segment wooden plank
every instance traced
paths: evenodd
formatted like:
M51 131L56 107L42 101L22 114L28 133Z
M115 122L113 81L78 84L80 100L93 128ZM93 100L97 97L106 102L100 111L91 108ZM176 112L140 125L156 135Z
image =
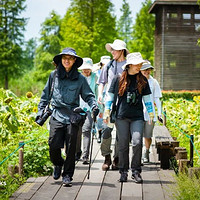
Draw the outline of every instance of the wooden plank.
M30 199L33 195L43 183L48 177L49 176L44 176L46 177L41 177L35 178L31 177L28 179L27 179L26 183L25 183L12 195L10 199L17 199L15 200L24 199Z
M121 183L118 182L119 176L120 176L118 171L114 171L110 170L105 173L105 179L104 179L101 191L99 198L99 200L106 200L104 199L115 200L120 199L121 187Z
M53 198L56 194L61 186L61 180L55 181L52 176L50 176L37 191L37 193L35 193L31 199L32 200L36 200L41 199L46 200L53 199Z
M90 178L88 180L87 177L86 177L80 190L76 199L79 200L97 199L99 199L98 198L101 188L102 183L104 178L105 172L106 171L102 171L102 164L104 160L104 157L101 156L101 152L100 149L91 168Z
M173 170L166 170L160 169L159 171L158 169L158 174L160 179L162 188L164 195L165 200L169 200L173 199L172 196L173 189L175 182L175 177L174 179L175 174Z
M87 177L88 169L88 165L83 165L81 159L76 165L74 176L73 175L72 187L62 187L60 188L58 193L55 195L54 200L75 199L78 195L79 191L80 191L84 181ZM95 159L99 151L100 147L100 145L99 144L95 144L97 143L95 139L94 141L93 152L92 158L92 162L94 162ZM93 168L93 164L92 165L91 172Z
M161 183L158 173L158 164L160 163L158 160L158 158L155 147L155 141L153 140L150 150L150 162L146 164L142 167L142 173L141 173L143 180L143 186L142 184L143 190L143 200L155 199L164 200L164 194L162 190Z
M122 184L122 187L121 200L133 200L131 199L138 200L142 200L142 184L138 184L136 183L131 179L132 173L133 172L129 171L128 176L128 181Z

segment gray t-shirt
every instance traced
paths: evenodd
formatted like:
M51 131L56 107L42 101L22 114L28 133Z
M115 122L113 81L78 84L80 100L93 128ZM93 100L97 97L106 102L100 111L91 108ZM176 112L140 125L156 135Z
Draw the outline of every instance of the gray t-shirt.
M105 96L105 100L106 100L107 92L109 89L112 81L115 75L121 75L123 71L122 67L126 62L126 60L125 60L121 62L116 62L116 61L115 59L112 63L112 64L108 71L108 75L107 72L107 67L110 63L110 61L107 65L106 64L103 68L100 75L98 80L97 83L98 84L103 84L105 86L107 83L107 85L106 88L107 87Z

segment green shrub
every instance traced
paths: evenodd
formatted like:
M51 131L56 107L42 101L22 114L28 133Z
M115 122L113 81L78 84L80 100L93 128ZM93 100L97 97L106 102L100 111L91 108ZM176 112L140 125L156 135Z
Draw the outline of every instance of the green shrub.
M200 179L194 178L196 177L190 178L185 174L179 174L176 178L176 182L175 187L173 184L173 188L171 188L173 191L173 199L180 200L200 200L200 193L199 195L200 189Z
M188 90L174 91L171 90L167 91L162 91L162 96L163 94L162 100L164 101L170 99L170 98L174 99L181 98L188 100L192 100L194 96L199 96L200 94L200 90L194 90L190 91Z

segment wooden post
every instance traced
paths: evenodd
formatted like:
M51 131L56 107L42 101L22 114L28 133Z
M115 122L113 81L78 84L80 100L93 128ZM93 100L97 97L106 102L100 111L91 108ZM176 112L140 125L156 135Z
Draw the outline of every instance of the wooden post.
M178 151L177 158L177 160L183 159L187 159L187 151L185 150L180 150L182 151Z
M187 173L188 172L188 168L190 163L190 161L186 159L180 159L179 162L179 172Z
M186 148L184 147L176 147L174 148L176 156L176 160L178 160L178 152L181 151L186 151Z
M23 173L23 156L24 158L23 151L24 145L20 147L22 148L19 149L19 175L22 175ZM23 141L20 141L19 144L20 145L24 143Z
M195 177L195 178L199 179L200 177L200 168L196 167L190 167L192 168L188 168L188 176L191 178Z
M193 145L194 141L194 137L191 133L190 138L190 166L193 167L193 159L194 149Z

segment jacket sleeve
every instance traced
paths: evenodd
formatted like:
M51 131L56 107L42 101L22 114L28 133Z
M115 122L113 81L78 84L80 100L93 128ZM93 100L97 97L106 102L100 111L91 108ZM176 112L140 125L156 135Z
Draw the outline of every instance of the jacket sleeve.
M51 73L42 92L42 93L39 104L38 105L38 111L37 116L43 115L42 114L43 112L48 103L50 92L52 83L53 75L54 72L51 72Z

